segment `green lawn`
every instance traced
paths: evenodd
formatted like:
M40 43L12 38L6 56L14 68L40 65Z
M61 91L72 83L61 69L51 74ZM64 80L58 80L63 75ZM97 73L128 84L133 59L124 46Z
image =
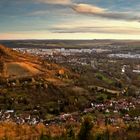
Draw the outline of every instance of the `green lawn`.
M101 73L100 74L99 72L95 74L97 78L109 84L112 84L113 82L114 81Z

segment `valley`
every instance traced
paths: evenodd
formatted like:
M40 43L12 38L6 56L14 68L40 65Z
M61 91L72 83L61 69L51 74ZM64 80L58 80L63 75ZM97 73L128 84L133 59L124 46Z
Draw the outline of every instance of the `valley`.
M113 43L117 41L109 41L109 46L101 44L97 40L95 45L95 41L91 41L89 47L79 47L79 41L74 41L72 46L76 46L72 48L66 47L73 41L67 41L66 46L49 48L47 44L51 45L52 42L42 41L42 46L40 41L30 41L31 43L24 41L5 41L0 47L0 67L1 65L0 74L0 122L11 121L17 124L22 125L26 124L30 126L35 126L41 123L47 128L59 126L64 126L68 123L75 124L79 124L86 115L91 116L95 125L100 127L108 125L116 129L122 129L122 125L127 126L138 126L140 123L140 67L140 61L139 57L128 57L122 54L139 54L138 42L130 44L135 46L133 51L129 45L128 41L125 45L121 42ZM59 44L65 44L64 40ZM16 47L12 47L14 43Z

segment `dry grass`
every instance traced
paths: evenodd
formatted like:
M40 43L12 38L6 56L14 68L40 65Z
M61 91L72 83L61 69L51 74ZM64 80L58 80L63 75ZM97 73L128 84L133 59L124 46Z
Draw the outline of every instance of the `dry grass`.
M10 62L12 63L7 63L6 66L6 72L8 77L14 76L18 77L23 76L33 75L38 74L41 72L39 70L33 67L33 66L23 62Z

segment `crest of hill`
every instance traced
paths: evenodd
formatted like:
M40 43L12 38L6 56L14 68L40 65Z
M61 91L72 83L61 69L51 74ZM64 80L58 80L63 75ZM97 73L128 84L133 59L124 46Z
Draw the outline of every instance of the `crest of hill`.
M10 48L8 48L0 44L0 59L2 59L4 61L16 61L20 60L18 61L23 60L27 60L27 58L29 62L30 61L34 60L34 62L37 58L27 54L23 54L14 50Z
M7 48L2 45L0 45L0 56L3 57L11 57L11 49Z
M27 54L25 55L19 52L13 50L2 45L0 45L0 76L3 77L16 77L27 76L41 73L39 69L41 69L40 62L36 57L31 56Z
M48 63L46 60L45 63L39 57L33 56L29 54L23 54L21 53L6 47L2 45L0 45L0 77L11 78L18 78L31 76L40 75L44 74L43 75L48 77L55 78L55 77L57 74L62 75L68 74L68 76L71 72L67 69L59 65L52 63Z

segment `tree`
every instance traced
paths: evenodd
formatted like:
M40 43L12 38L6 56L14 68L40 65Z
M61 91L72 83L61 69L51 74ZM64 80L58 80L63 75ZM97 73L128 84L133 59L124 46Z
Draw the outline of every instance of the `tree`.
M80 131L78 135L78 139L81 140L92 140L92 138L91 131L93 126L92 119L90 116L86 116L88 117L85 117L83 122L82 123Z
M67 131L67 136L69 139L73 139L74 140L75 138L75 134L72 126L70 126Z

